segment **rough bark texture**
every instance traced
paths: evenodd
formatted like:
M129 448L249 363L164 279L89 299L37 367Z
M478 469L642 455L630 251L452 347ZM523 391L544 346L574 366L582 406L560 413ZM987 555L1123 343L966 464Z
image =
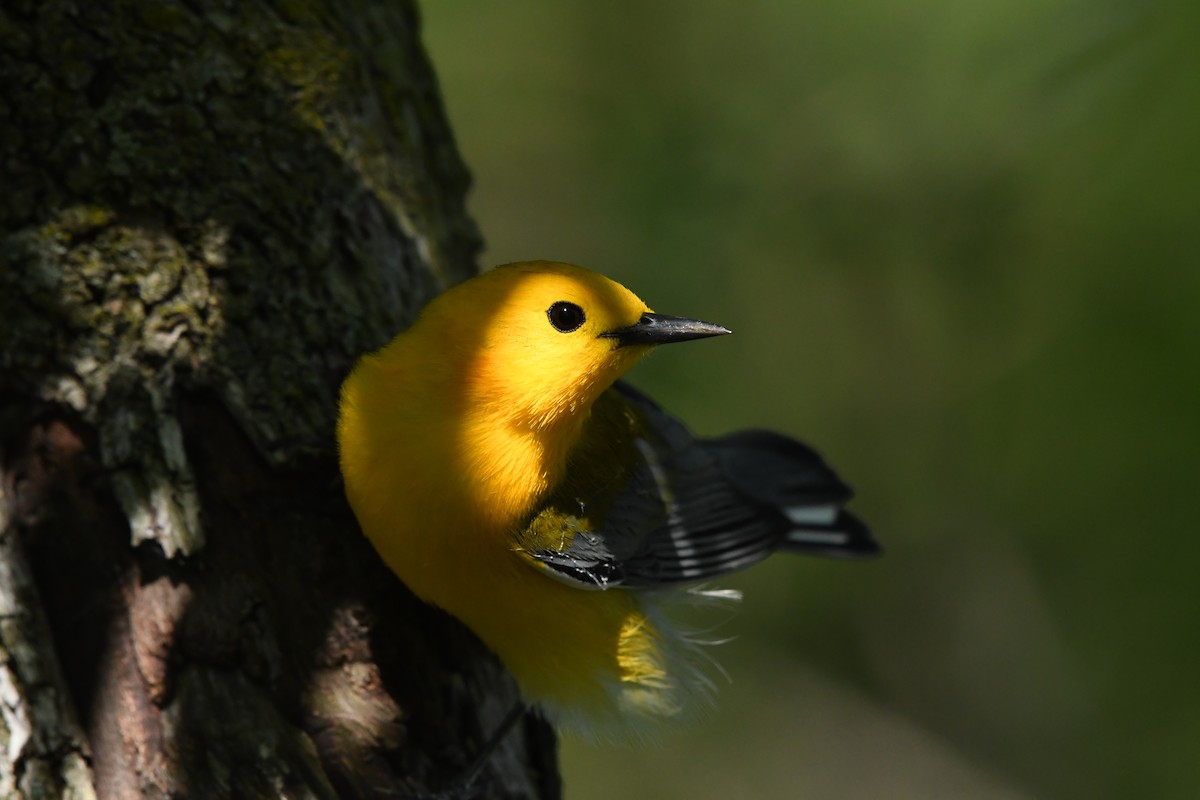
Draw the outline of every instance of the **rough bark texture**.
M0 797L387 797L452 783L517 697L496 661L456 622L416 601L376 559L343 500L332 438L338 384L357 354L386 342L440 286L471 274L479 241L461 206L467 182L418 39L415 12L406 2L123 0L101 3L13 0L0 13ZM530 716L493 759L478 788L484 797L557 797L553 733Z

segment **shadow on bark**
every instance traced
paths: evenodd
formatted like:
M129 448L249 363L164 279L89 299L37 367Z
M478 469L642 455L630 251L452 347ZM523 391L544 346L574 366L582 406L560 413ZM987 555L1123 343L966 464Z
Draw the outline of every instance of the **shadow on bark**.
M343 497L332 444L337 387L354 359L400 330L437 288L431 265L448 281L469 275L478 240L461 207L466 181L416 36L415 13L406 4L240 5L45 2L5 9L18 31L0 60L0 100L9 110L0 142L15 169L0 208L3 268L0 272L0 431L6 494L15 499L14 524L37 580L66 684L88 738L94 782L100 797L382 797L399 788L436 788L454 779L515 700L515 687L492 656L453 619L420 603L385 569L361 535ZM498 755L485 789L489 797L559 797L553 733L532 715Z

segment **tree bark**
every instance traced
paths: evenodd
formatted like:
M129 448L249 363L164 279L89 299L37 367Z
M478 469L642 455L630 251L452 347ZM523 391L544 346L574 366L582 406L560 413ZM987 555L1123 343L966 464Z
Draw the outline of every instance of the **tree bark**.
M452 785L518 696L496 660L458 622L418 602L376 558L344 501L332 442L338 387L353 360L399 331L438 288L472 274L479 239L462 206L468 178L455 149L409 3L383 0L115 0L103 3L15 0L0 8L0 797L387 798ZM476 788L486 797L559 797L553 733L541 719L529 715L502 745Z

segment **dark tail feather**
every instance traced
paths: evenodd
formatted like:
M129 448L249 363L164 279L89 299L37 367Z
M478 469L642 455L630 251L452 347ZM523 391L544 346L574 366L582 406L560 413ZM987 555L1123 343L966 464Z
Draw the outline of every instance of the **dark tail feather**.
M865 558L880 555L883 551L881 546L875 541L866 525L849 512L841 510L834 521L828 526L812 525L797 526L787 533L782 550L819 556L849 558Z
M787 521L783 523L786 533L781 550L823 556L854 558L875 556L883 552L866 525L841 507L854 495L814 449L790 438L768 431L752 430L739 432L705 442L721 461L725 474L744 495L758 503L772 507Z

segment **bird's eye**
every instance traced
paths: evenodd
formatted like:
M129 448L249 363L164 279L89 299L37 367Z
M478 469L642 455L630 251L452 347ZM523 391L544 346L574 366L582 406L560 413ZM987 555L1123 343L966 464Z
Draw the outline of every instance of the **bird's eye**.
M560 301L553 304L546 312L551 325L557 330L564 333L572 332L580 327L585 322L585 314L581 307L573 303Z

